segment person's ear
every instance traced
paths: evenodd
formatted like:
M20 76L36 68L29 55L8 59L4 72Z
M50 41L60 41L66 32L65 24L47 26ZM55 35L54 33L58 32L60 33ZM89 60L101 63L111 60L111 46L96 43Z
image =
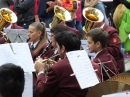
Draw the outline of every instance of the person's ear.
M42 34L42 32L40 31L38 31L38 36L41 36Z
M98 41L97 43L96 41L96 46L97 48L101 47L101 43Z
M64 53L66 52L65 47L66 46L62 45L61 52Z

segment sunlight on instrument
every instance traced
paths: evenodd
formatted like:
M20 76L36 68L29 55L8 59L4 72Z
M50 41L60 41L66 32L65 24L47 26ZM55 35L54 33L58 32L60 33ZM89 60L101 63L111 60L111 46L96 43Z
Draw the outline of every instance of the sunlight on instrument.
M15 23L17 21L17 17L14 12L7 8L1 8L0 11L0 31L3 31L2 30L5 26L7 23ZM7 42L9 42L9 39L7 35L2 32L1 32L0 33L1 38L2 38Z
M46 76L48 73L48 69L53 65L58 62L55 61L51 59L57 56L59 56L59 54L57 54L47 59L45 59L41 62L44 63L46 62L47 64L47 66L44 72Z
M49 24L50 29L51 28L55 26L61 22L62 21L71 21L72 20L71 13L67 10L64 8L57 5L54 6L54 11L55 15L53 19L52 23Z
M7 8L1 8L0 11L0 32L8 22L11 23L15 23L17 21L17 17L14 12Z
M103 21L104 17L103 13L99 10L95 8L91 7L86 7L88 8L84 8L83 11L83 15L86 20L85 25L83 28L83 32L84 30L82 39L87 39L86 33L90 30L95 22L99 22Z

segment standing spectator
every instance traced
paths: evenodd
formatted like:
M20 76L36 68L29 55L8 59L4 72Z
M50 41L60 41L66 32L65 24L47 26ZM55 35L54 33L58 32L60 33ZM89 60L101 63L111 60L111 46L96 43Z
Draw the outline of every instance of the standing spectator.
M24 27L26 29L28 29L28 27L32 22L33 24L34 18L34 10L33 12L34 8L35 0L16 0L15 4L14 5L14 10L17 14L18 19L17 24L18 25Z
M1 66L0 67L0 97L22 97L22 94L24 90L25 79L24 78L24 73L23 69L19 66L13 65L15 64L8 63L6 64L5 64Z
M54 9L53 11L54 7L54 6L56 2L53 0L40 0L39 4L38 13L39 18L41 18L41 21L45 23L47 28L49 28L49 24L52 22L54 14Z
M3 8L9 8L11 4L12 6L14 4L14 0L0 0L0 9Z
M34 11L34 17L35 21L34 19L35 22L40 22L38 15L38 8L40 0L35 0Z
M78 29L80 33L80 38L82 38L83 31L82 26L82 22L81 24L82 20L82 9L81 4L82 0L77 0L79 1L78 4L78 8L76 14L76 24L75 25L76 29Z

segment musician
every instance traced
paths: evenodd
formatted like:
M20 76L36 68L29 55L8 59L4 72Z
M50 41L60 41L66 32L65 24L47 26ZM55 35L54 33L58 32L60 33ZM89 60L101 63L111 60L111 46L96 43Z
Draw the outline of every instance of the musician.
M46 27L44 23L43 22L39 23L41 22L35 22L29 25L28 33L28 36L30 39L29 45L33 60L34 62L36 59L43 51L47 46L48 45L47 42L48 38L47 37ZM43 55L43 59L46 58L51 57L53 53L51 49L48 49L48 50L44 56ZM34 75L33 79L33 83L35 83L36 79L36 75Z
M56 42L54 38L56 34L60 33L64 31L71 31L75 32L76 35L79 36L79 31L76 29L66 26L63 24L64 25L60 24L57 24L57 25L51 28L51 35L50 40L51 40L54 52L54 54L57 54L57 48L56 50L57 46L56 48ZM56 61L58 61L60 57L58 56L57 56L53 59ZM62 21L62 22L66 23L63 21Z
M103 78L103 80L101 81L107 80L109 78L105 72L105 71L102 67L102 65L106 68L107 72L110 76L114 76L114 75L118 74L117 65L116 61L115 60L112 55L109 54L106 47L107 45L107 43L109 39L109 34L102 28L95 28L91 30L87 33L88 46L90 54L91 53L96 53L96 54L93 60L95 63L99 64L102 69L100 70L102 71L101 74Z
M25 79L24 75L24 71L21 67L10 63L7 63L2 65L1 63L0 70L0 97L22 97L22 94L24 90Z
M98 22L94 23L94 24L92 28L94 28L98 27L102 28L106 31L108 32L109 36L109 41L108 41L106 49L107 49L108 53L112 55L116 61L118 70L120 74L121 73L124 72L124 59L120 49L121 49L121 43L120 39L118 35L118 31L114 28L105 24L104 21L103 19L103 21L96 23Z
M75 33L68 31L64 31L66 32L63 32L56 34L55 38L57 47L58 49L58 53L59 53L62 60L57 63L53 65L49 68L47 77L45 76L43 71L45 70L46 64L41 62L43 60L39 59L36 61L35 62L35 68L37 72L38 70L38 76L36 86L36 91L37 97L85 97L86 93L87 93L87 89L82 89L80 88L75 76L70 76L73 72L70 65L67 56L66 58L66 53L70 51L79 50L80 48L81 43L79 39Z

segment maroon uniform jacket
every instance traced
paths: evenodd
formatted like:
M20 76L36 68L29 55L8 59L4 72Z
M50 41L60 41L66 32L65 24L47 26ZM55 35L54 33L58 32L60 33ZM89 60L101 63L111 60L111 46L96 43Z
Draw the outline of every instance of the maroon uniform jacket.
M35 53L33 51L37 48L39 44L37 44L37 45L34 49L31 54L32 54L32 58L34 62L36 59L43 51L47 46L48 44L47 43L45 44L39 49L40 50ZM51 49L48 49L48 50L43 57L44 58L42 59L47 58L51 57L53 53ZM36 75L37 74L33 72L33 84L35 84L37 79ZM29 48L31 44L29 42Z
M4 36L2 35L0 35L0 44L2 44L6 43L5 39L1 38Z
M79 37L80 37L80 33L79 30L78 30L74 28L66 26L69 28L67 29L73 32Z
M106 25L104 25L104 30L106 30L109 34L109 38L110 36L109 41L107 45L107 49L109 54L110 54L114 57L117 64L117 66L119 73L125 72L124 71L124 60L123 56L121 52L121 42L119 38L118 33L116 29L110 26Z
M13 29L24 29L24 28L13 23L11 27Z
M117 74L118 74L117 65L115 60L112 55L109 54L107 50L108 49L105 49L103 50L97 54L97 55L93 60L94 62L100 65L100 62L101 61L104 65L104 66L106 69L107 71L108 69L108 73L111 77ZM103 74L103 79L106 80L109 78L106 74L104 70L103 69L102 67L102 72L104 72L100 74ZM100 67L101 67L102 66L100 66ZM111 73L111 71L112 71L112 72ZM99 60L100 60L100 61L99 61Z
M69 75L73 73L73 72L69 63L68 59L66 58L53 65L49 68L48 75L49 76L45 77L44 74L40 74L37 79L36 88L36 97L85 97L86 93L87 93L87 89L85 89L81 90L79 85L77 81L75 76L71 76Z
M48 44L47 43L45 44L39 49L40 50L35 53L33 51L37 48L39 44L37 44L37 45L34 49L31 54L32 54L33 61L37 60L36 59L43 51L47 46ZM43 57L43 59L46 58L48 58L52 56L53 52L51 49L48 49L48 50ZM29 47L31 45L29 42Z

